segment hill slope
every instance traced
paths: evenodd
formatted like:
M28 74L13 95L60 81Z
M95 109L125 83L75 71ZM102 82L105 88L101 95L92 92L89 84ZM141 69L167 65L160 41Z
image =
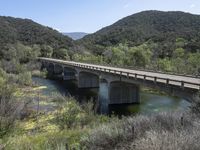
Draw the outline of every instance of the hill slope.
M41 45L46 45L50 46L54 49L64 48L68 48L73 46L73 41L72 39L68 37L63 35L57 31L51 28L43 26L28 19L24 19L9 17L1 17L0 15L0 43L1 49L5 47L8 44L14 44L18 42L29 46L34 44Z
M77 40L82 38L87 35L88 35L88 33L80 32L71 32L69 33L64 33L62 34L66 35L74 40Z
M0 67L4 68L8 72L19 72L19 70L13 69L22 64L26 64L33 60L38 56L47 57L51 57L63 59L69 59L74 52L74 47L75 47L74 43L72 39L64 35L53 29L39 24L33 21L28 19L24 19L9 17L0 17Z
M188 41L187 43L186 49L191 50L200 49L200 45L198 41L200 40L200 16L182 12L173 12L151 11L145 11L127 17L122 19L110 26L104 28L100 30L93 34L85 36L83 39L79 40L80 43L84 44L87 48L91 50L95 49L94 52L100 53L104 51L103 49L108 46L118 45L120 43L126 43L131 46L139 45L149 40L159 44L161 49L166 49L173 50L174 43L177 38L183 38Z

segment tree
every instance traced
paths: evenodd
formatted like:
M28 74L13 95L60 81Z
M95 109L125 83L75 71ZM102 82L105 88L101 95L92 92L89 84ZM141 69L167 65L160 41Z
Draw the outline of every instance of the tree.
M41 55L41 49L40 45L34 44L32 47L32 58L35 58Z
M31 47L27 46L24 45L18 42L18 43L14 45L16 49L17 53L17 59L18 59L20 63L26 63L33 59L33 53L34 55L33 50Z
M179 48L175 49L173 56L175 58L183 58L185 55L185 50L182 48Z
M175 43L176 47L177 48L183 48L187 43L187 41L183 38L177 38L176 41L176 45Z
M199 73L200 65L200 53L190 53L188 57L188 62L191 69L190 71L195 73Z
M41 48L41 56L44 57L51 57L53 53L53 48L50 46L46 45L42 45Z
M133 47L129 48L128 53L128 64L131 65L137 66L140 67L145 67L151 62L152 54L152 53L147 44L142 44L142 45L135 47Z
M163 59L158 59L157 64L158 62L158 69L164 71L172 71L173 70L173 66L171 60L169 58L165 58Z
M53 56L54 57L60 59L69 60L70 58L68 54L68 50L64 48L59 49L55 50L54 49Z
M114 65L124 65L125 60L126 56L125 52L123 48L125 48L121 45L113 47L111 47L107 48L109 49L103 53L104 56L106 61L113 64Z

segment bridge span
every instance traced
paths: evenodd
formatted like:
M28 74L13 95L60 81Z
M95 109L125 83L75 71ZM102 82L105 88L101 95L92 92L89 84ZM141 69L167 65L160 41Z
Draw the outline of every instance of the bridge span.
M200 90L200 78L188 76L180 75L176 75L161 73L147 71L135 70L120 68L98 65L77 62L60 60L59 59L45 58L41 58L43 57L37 59L42 63L42 67L47 69L48 73L53 76L58 77L64 80L78 80L78 88L100 88L101 82L105 82L108 86L108 94L109 100L108 104L119 104L140 103L140 86L148 87L160 90L165 92L173 96L181 97L189 101L193 101L195 97Z

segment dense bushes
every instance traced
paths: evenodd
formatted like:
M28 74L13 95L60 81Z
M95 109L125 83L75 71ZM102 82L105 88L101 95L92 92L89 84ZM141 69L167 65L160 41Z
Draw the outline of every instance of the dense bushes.
M193 103L192 101L191 109L191 112L197 115L197 116L200 115L200 92L197 96L196 94L196 98L195 96Z
M64 103L60 108L60 110L56 119L60 125L60 126L62 129L67 128L73 128L79 126L80 126L82 119L84 119L85 113L84 115L84 111L81 108L77 103L76 101L72 100L69 99L69 100Z
M6 145L6 149L11 150L53 150L66 150L70 145L71 150L72 148L76 149L80 148L79 144L74 141L78 139L78 137L80 137L82 133L79 131L62 131L58 132L40 133L39 133L32 135L21 135L23 136L17 135L9 138L8 144Z
M10 85L7 80L6 73L1 70L3 69L0 69L0 74L3 76L0 76L0 138L1 138L11 129L12 129L13 126L17 116L19 113L20 109L18 101L15 99L14 94L15 90L16 90L14 85Z
M57 111L55 120L62 130L63 129L70 129L83 128L87 126L93 127L92 126L101 122L106 122L108 119L108 117L99 115L95 115L93 108L93 103L89 101L82 104L80 104L73 98L68 97L68 98L61 96L54 98L54 101L58 103L58 109Z
M199 118L195 117L191 114L178 112L165 113L155 114L151 116L141 116L141 115L134 117L125 118L117 122L116 121L109 124L103 125L94 130L89 134L82 138L82 144L88 149L100 149L105 150L109 149L139 150L145 150L156 149L154 150L167 149L172 150L179 149L183 150L198 149L200 146L197 141L200 140L200 130Z
M6 81L10 84L21 86L28 86L32 85L32 77L31 72L22 72L24 73L14 74L9 74L7 75L8 81Z
M197 94L196 100L193 104L191 108L192 111L180 112L167 112L155 114L148 116L139 115L134 117L123 118L122 120L114 121L110 123L102 125L93 130L87 135L82 137L81 142L82 146L84 146L88 149L98 149L105 150L109 149L122 150L158 150L163 149L174 150L178 149L183 150L195 150L199 149L200 145L198 141L200 140L200 104L199 106L200 98Z
M22 109L24 106L24 104L17 99L16 95L17 89L21 86L28 86L32 85L32 77L30 72L24 72L17 74L7 74L1 67L0 70L0 137L4 136L5 135L9 132L10 129L12 129L16 119L20 117L20 113Z
M156 71L170 72L182 74L193 74L195 75L200 74L200 52L192 53L187 51L181 47L177 47L171 56L159 57L156 52L157 47L156 44L151 41L142 44L138 46L130 47L126 44L120 44L117 46L111 47L107 47L105 51L102 55L96 55L98 56L88 54L82 55L78 54L74 54L72 58L75 61L85 62L90 63L103 64L115 66L124 67L144 69L148 69ZM181 44L177 42L177 46L181 46Z

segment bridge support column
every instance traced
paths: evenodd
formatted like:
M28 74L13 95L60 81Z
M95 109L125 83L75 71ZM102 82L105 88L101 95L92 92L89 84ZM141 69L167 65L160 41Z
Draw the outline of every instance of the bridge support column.
M122 82L118 81L120 82L111 82L109 86L109 104L129 104L138 103L140 102L139 87L138 85Z
M40 70L42 70L47 68L47 64L46 66L47 63L45 62L41 62L41 66Z
M55 65L52 63L48 63L47 68L46 66L47 70L47 73L48 71L47 77L51 79L52 78L54 78L54 71Z

